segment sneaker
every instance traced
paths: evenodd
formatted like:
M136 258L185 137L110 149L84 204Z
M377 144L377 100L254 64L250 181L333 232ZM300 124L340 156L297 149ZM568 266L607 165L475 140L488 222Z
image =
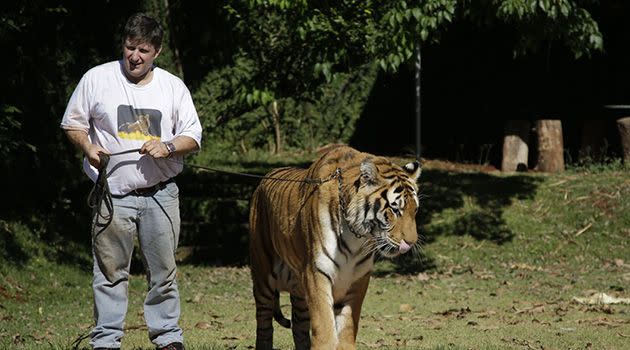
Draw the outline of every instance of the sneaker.
M185 350L184 346L182 343L178 342L174 342L162 347L158 347L157 350Z
M92 350L120 350L120 348L109 348L97 347L99 348L95 348Z

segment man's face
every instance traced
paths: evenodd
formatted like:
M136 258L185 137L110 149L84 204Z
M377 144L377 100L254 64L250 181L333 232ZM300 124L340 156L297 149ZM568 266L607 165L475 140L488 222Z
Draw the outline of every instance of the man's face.
M157 50L152 44L139 41L132 41L127 38L123 45L123 66L128 79L135 83L138 83L143 80L151 69L154 61L158 56L161 50Z

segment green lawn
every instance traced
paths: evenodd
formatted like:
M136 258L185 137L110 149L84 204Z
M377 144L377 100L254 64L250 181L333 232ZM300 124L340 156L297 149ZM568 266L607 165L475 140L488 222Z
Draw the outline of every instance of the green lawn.
M568 171L562 174L545 176L536 174L505 176L500 174L432 169L429 164L421 179L423 208L419 217L424 244L419 257L379 262L365 301L358 339L359 348L419 349L630 349L630 305L584 305L572 302L573 297L585 297L597 292L625 298L630 297L630 174L627 170ZM92 325L91 275L86 267L52 264L40 255L21 266L4 261L0 268L0 349L70 349L75 340L88 333ZM250 349L254 343L254 306L247 267L217 267L206 264L181 263L178 279L182 296L182 325L189 349ZM152 349L142 319L142 302L146 285L141 274L132 277L124 349ZM292 349L290 331L276 326L275 346L280 349ZM282 296L284 314L289 315L288 297ZM87 340L82 340L79 348L87 348Z

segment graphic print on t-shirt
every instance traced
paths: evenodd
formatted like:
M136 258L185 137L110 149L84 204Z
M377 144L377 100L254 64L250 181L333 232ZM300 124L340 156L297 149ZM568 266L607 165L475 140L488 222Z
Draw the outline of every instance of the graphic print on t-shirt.
M162 115L159 110L151 109L136 109L129 105L119 105L117 109L118 132L118 136L123 139L134 140L142 140L146 141L154 139L160 140L161 136L161 121Z

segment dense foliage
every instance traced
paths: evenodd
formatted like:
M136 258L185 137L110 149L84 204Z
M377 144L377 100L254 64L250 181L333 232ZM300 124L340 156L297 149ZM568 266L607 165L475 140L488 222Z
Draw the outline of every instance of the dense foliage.
M251 0L247 1L230 1L222 8L236 32L236 47L232 63L207 75L195 94L207 126L213 131L210 138L221 154L227 148L237 152L245 152L252 148L267 148L278 153L285 146L303 148L332 142L347 141L354 128L367 96L349 99L340 90L337 101L353 101L354 108L345 108L347 113L341 115L320 99L336 90L345 78L335 78L340 74L351 77L361 67L375 63L384 71L397 71L401 66L413 61L415 47L437 44L450 25L457 22L471 22L479 28L501 28L512 39L514 56L528 55L557 42L578 58L602 49L602 36L595 21L585 7L590 2L535 0L482 1L478 2L449 0L413 1L369 1L347 0L331 2L288 1L284 0ZM312 130L307 136L299 130L329 129L330 123L307 113L316 107L320 114L334 119L345 128L345 139L337 132L318 138ZM363 76L353 83L357 90L369 91L376 75ZM226 126L215 129L222 122Z

